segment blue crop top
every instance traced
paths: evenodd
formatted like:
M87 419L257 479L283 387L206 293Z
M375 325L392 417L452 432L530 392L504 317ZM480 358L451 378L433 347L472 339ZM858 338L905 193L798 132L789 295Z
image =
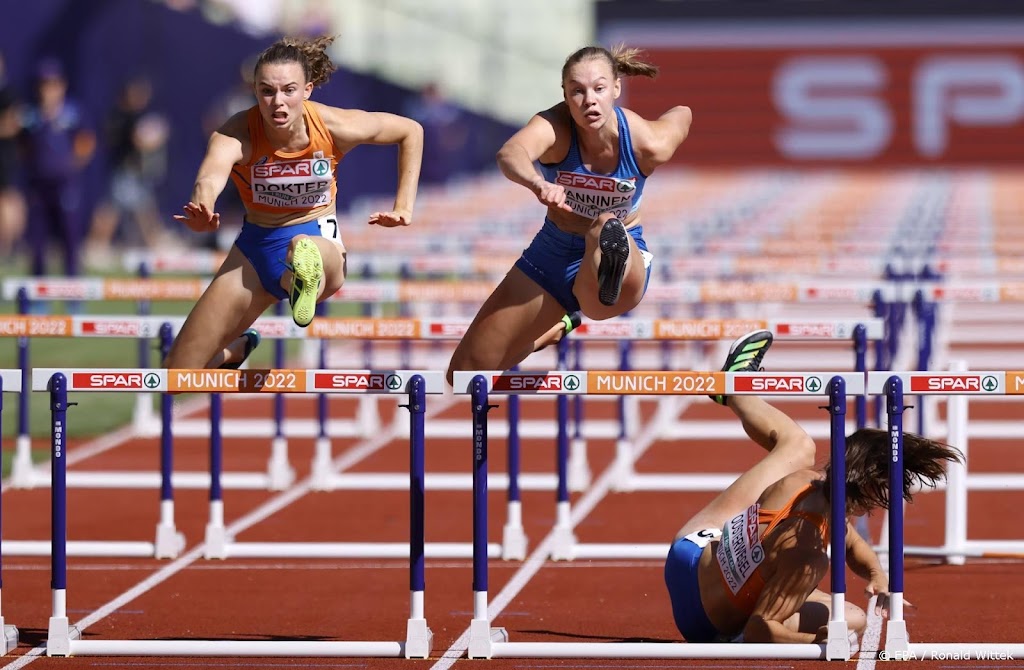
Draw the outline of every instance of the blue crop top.
M624 219L639 208L647 175L641 172L635 161L628 123L621 108L615 107L619 133L619 161L614 172L607 175L593 172L584 167L578 143L575 123L571 121L571 139L567 156L560 163L552 164L538 163L541 173L547 181L562 185L566 192L566 202L576 214L593 219L602 213L609 212L620 219Z

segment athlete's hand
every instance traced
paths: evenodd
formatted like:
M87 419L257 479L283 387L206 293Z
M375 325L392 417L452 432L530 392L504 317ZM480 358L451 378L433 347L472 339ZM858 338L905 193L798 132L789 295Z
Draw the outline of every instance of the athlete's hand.
M175 219L184 223L193 231L201 233L211 232L215 230L219 227L220 217L219 213L213 212L204 204L198 204L190 202L183 207L184 215L174 215Z
M407 226L412 223L411 211L400 210L386 212L375 212L370 215L368 222L371 226L375 224L386 227L392 227Z
M872 577L865 588L865 594L874 599L873 611L875 615L887 618L890 612L891 595L889 589L889 583L887 575L883 573L872 574ZM916 607L904 598L903 603L905 607L911 608Z
M566 195L564 187L544 180L539 180L533 184L532 189L539 201L546 206L571 212L574 210L566 203Z

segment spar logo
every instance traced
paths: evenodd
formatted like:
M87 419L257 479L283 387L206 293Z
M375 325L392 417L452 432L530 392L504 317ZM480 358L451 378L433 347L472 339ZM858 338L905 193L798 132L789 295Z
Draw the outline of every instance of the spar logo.
M567 187L609 192L628 193L633 192L636 187L634 181L630 179L617 179L609 177L590 175L560 171L556 177L555 183Z
M252 169L254 177L263 179L279 177L309 177L315 174L324 174L324 172L318 173L314 172L314 163L326 163L326 161L317 161L301 160L299 161L283 161L254 165Z
M998 391L999 385L998 380L992 375L922 375L920 376L912 376L910 380L910 392L961 393L992 393Z
M820 391L822 387L822 382L820 378L813 376L779 375L767 376L735 377L733 381L734 392L763 393L802 393L806 392L815 393Z
M580 379L574 375L563 375L542 373L534 374L529 374L515 375L497 375L492 378L492 390L498 391L545 392L567 390L572 391L580 388Z
M401 379L397 374L386 375L378 373L345 372L347 373L316 373L314 381L314 388L323 389L369 391L374 390L382 391L386 388L393 389L401 387Z
M124 390L150 388L146 383L147 378L154 375L145 375L140 372L78 372L72 374L71 388L81 390L87 389L104 390ZM159 385L159 378L157 377L157 385Z

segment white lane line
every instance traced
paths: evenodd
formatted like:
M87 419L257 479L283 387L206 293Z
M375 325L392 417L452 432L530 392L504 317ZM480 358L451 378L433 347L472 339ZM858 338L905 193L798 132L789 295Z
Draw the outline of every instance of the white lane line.
M203 556L204 545L201 544L123 593L100 607L74 624L82 634L90 626L107 617L184 569ZM270 516L311 491L312 478L308 477L296 483L291 489L281 493L227 527L226 534L230 537L238 534ZM392 427L380 435L360 443L332 461L332 467L336 472L350 467L397 439L403 438L408 429L393 422ZM33 648L4 666L4 670L19 670L46 652L44 644ZM455 402L447 398L440 404L435 402L433 407L427 406L427 417L442 412Z
M867 607L867 624L861 639L860 652L857 663L857 670L874 670L881 637L882 617L874 613L877 600L877 595L870 597Z

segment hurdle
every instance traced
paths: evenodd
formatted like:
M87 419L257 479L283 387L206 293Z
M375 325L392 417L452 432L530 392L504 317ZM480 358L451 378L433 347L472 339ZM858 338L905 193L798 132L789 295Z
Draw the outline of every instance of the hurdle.
M162 351L166 353L171 343L173 330L179 329L185 319L147 316L0 316L0 337L15 336L19 339L19 364L22 368L23 384L27 384L31 371L29 366L28 339L35 337L72 338L137 338L146 345L141 348L145 352L151 339L159 336ZM233 426L244 427L251 423L260 425L241 430L244 437L274 435L266 473L228 473L225 484L230 488L279 490L287 487L294 479L294 471L288 462L286 438L282 435L281 421L276 417L273 426L267 421L234 421ZM19 417L19 434L12 466L11 485L16 488L30 488L48 484L48 475L32 463L28 426L28 403L24 402ZM160 484L161 473L81 472L69 477L68 485L74 487L111 488L157 488ZM153 414L152 391L145 390L137 394L132 423L136 435L147 437L162 435L164 417ZM256 322L269 336L286 337L300 330L290 319L265 317ZM173 474L175 486L183 488L204 488L209 486L209 475L202 473L179 472ZM209 435L209 420L190 420L179 434L186 436ZM367 419L374 414L364 409L359 419L370 424L356 429L346 424L342 426L343 432L353 434L370 430L374 424ZM148 357L140 357L140 369L148 369Z
M963 361L953 361L950 371L934 372L920 371L889 373L901 380L904 393L932 398L947 397L947 411L944 436L948 443L959 448L964 455L966 461L950 463L947 470L946 482L937 484L936 490L945 491L946 501L944 515L944 540L941 546L902 546L904 554L940 558L951 565L963 565L967 558L996 558L1024 556L1024 540L968 539L967 499L969 491L1024 491L1024 473L971 473L968 464L970 435L997 436L991 425L999 422L981 422L986 427L978 432L968 423L968 404L970 399L1003 400L1012 401L1024 393L1024 371L986 371L968 370ZM890 552L886 524L883 528L882 541L876 548L880 554ZM883 383L875 379L876 386Z
M951 659L998 660L1024 657L1024 643L911 643L909 637L904 613L904 505L891 504L888 515L890 613L886 634L884 653L887 660L946 660ZM902 416L905 410L904 392L960 394L959 388L931 389L926 381L932 373L899 373L874 371L868 374L867 393L885 395L889 436L893 452L889 467L889 490L902 490L904 466L903 459L904 434ZM994 381L995 386L985 392L1024 394L1024 372L1007 373L987 372L990 386ZM938 379L956 380L952 374Z
M404 642L359 642L286 640L276 641L114 640L82 640L80 631L70 624L67 614L67 507L66 484L67 394L69 390L88 390L88 384L79 384L75 375L86 374L73 370L35 369L32 378L32 390L49 392L52 411L52 481L51 492L53 527L51 558L52 612L49 619L46 652L48 656L92 655L167 656L219 655L242 656L336 656L428 658L432 645L432 635L424 615L424 490L423 485L424 451L423 427L427 393L440 393L444 383L440 373L415 373L405 377L395 370L367 378L378 393L407 393L412 435L410 462L410 539L406 552L410 562L410 612ZM152 390L175 392L248 393L271 392L325 392L350 393L357 389L344 381L349 376L343 371L317 370L150 370L141 372ZM223 513L215 498L217 491L211 489L211 514Z
M3 398L3 393L20 393L22 384L22 374L20 370L0 369L0 420L2 420ZM19 632L16 626L10 624L6 624L1 610L0 612L0 649L0 656L5 655L18 646L19 639ZM2 590L2 562L0 562L0 590ZM2 521L2 509L0 509L0 521Z
M488 535L487 498L487 416L490 394L519 394L521 373L509 371L473 371L455 373L455 392L471 396L474 432L473 557L473 617L470 624L469 658L766 658L850 660L851 647L845 620L845 524L830 524L832 609L826 642L811 644L755 644L567 643L510 642L505 628L492 628L487 612L488 578L486 543ZM761 380L786 378L803 380L800 392L827 396L831 430L832 478L832 514L845 518L845 441L847 393L864 394L865 376L851 373L819 373L811 378L805 373L755 373L632 371L562 371L552 374L558 394L617 395L624 394L691 395L723 394L792 395L778 386L761 384ZM560 506L558 523L571 533L567 502ZM667 555L668 542L661 545L660 557ZM546 391L534 389L526 392L541 393Z

